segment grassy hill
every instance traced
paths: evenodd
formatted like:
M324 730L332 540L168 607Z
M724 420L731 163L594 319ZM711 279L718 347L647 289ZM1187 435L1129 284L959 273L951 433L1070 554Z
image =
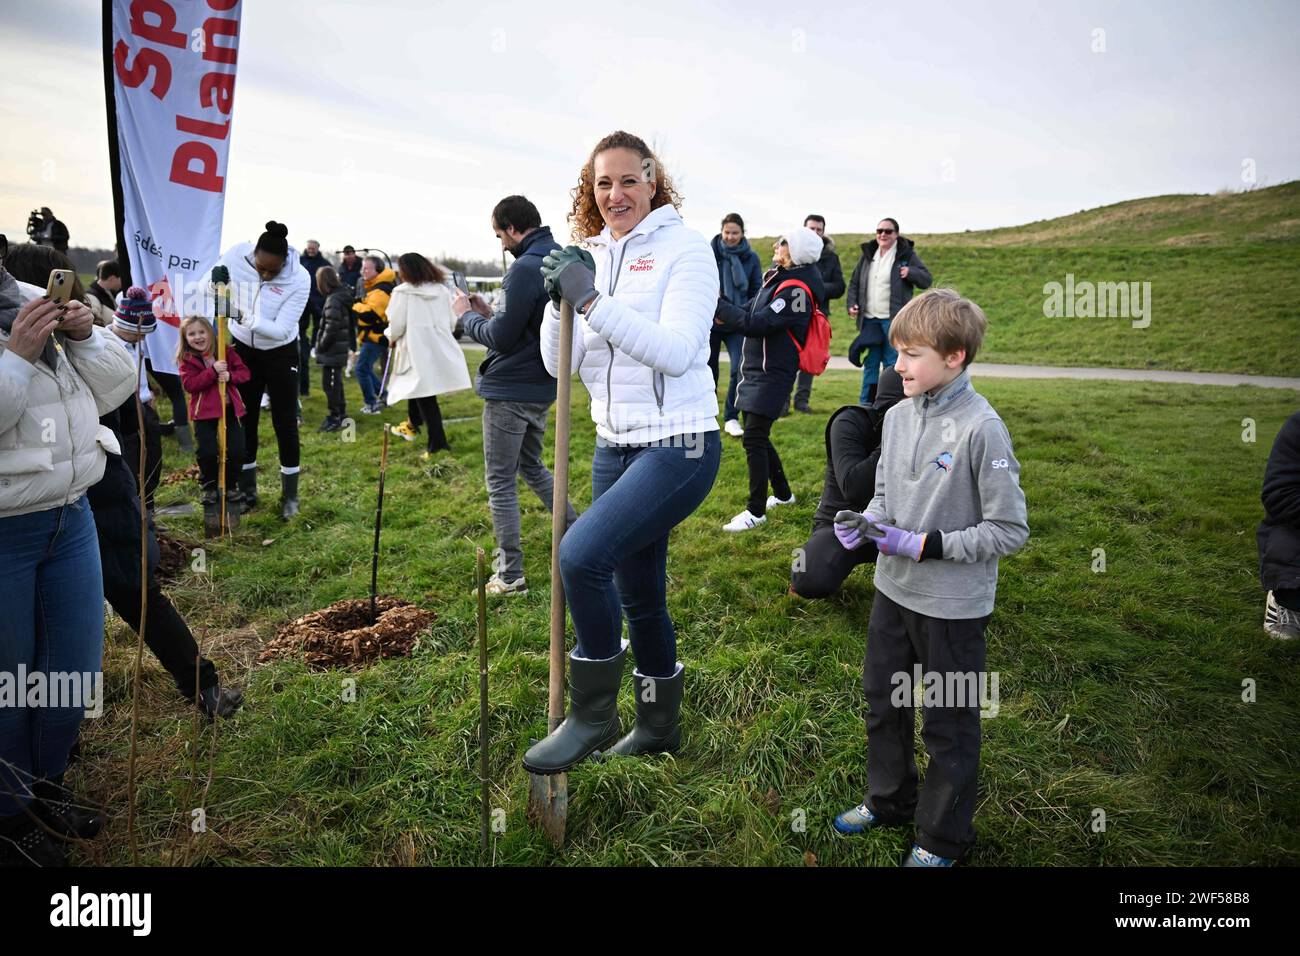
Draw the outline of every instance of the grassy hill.
M1300 181L1243 193L1149 197L1014 227L958 233L910 235L938 285L954 287L981 304L992 324L980 358L992 362L1212 371L1295 376L1300 374ZM1150 283L1151 324L1135 329L1127 318L1050 318L1044 315L1045 284L1066 282L1067 273L1078 282ZM847 281L861 255L860 244L873 236L842 232L834 236ZM836 354L845 354L855 332L840 299L832 312ZM767 266L773 239L750 239Z

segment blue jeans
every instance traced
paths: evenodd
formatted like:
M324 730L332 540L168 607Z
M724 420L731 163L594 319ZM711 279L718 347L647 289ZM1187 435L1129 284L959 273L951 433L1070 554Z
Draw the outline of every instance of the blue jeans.
M670 529L689 517L710 492L719 468L722 445L718 431L675 436L661 445L619 446L598 443L592 465L593 503L563 536L560 549L561 573L577 639L577 656L605 660L620 651L623 615L639 672L650 677L672 677L677 663L675 633L666 604L666 566Z
M20 667L28 674L45 673L47 694L60 682L49 674L101 674L104 622L102 573L96 530L89 503L84 494L76 503L26 515L0 518L0 579L4 582L6 606L0 617L0 669L15 683ZM28 700L29 681L13 685L27 703L45 706L0 706L0 817L18 814L30 799L29 786L34 780L56 778L64 772L85 708L82 700Z
M724 335L722 341L726 346L729 356L729 382L725 401L724 422L730 420L738 418L738 411L735 404L737 386L742 362L742 349L745 337L743 333L737 332Z
M862 385L859 402L866 405L870 386L878 383L881 363L892 367L897 360L898 354L889 341L889 331L892 320L885 320L868 318L863 321L879 323L884 337L884 344L871 346L864 356Z
M362 391L364 402L369 405L378 401L381 397L383 364L387 351L386 344L367 341L361 344L355 369L355 375ZM376 373L374 366L376 361L380 361L380 372Z

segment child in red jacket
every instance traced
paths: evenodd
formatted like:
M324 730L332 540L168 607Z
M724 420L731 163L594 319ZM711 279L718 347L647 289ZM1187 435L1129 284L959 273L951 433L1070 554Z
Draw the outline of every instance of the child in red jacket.
M225 362L216 361L214 329L206 318L189 315L179 328L180 342L177 357L180 379L189 399L189 416L194 425L205 518L205 531L210 537L219 533L218 494L218 424L222 416L219 382L227 384L225 414L227 438L226 473L226 507L228 528L236 529L242 508L242 498L237 486L244 455L244 440L241 422L245 409L236 385L249 381L250 371L234 349L227 350Z

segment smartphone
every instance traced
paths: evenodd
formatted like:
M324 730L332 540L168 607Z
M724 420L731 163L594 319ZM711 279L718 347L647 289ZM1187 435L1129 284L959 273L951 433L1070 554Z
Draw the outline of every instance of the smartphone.
M456 287L467 295L470 294L465 275L458 271L453 271L453 281Z
M60 269L55 269L50 272L45 296L52 301L62 304L67 304L70 299L72 290L75 280L75 274L72 270Z

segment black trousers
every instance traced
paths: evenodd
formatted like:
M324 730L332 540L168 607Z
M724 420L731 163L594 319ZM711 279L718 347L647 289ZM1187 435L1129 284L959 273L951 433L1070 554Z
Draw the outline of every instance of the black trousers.
M150 575L147 593L147 619L144 642L172 677L181 695L191 700L195 698L195 659L199 660L198 669L199 689L206 689L219 683L217 670L211 661L201 657L196 641L184 620ZM138 579L128 582L112 580L106 565L104 584L104 596L117 614L138 634L140 621L140 599Z
M163 392L168 398L172 406L172 421L175 426L182 426L188 424L188 407L179 375L175 374L155 371L150 364L149 373L160 387Z
M161 478L162 455L161 426L158 415L154 409L145 404L143 408L145 459L145 496L147 509L152 510L154 506L154 495ZM129 408L123 417L122 456L132 473L138 477L140 458L140 435L134 409Z
M299 372L299 394L306 397L309 393L311 353L312 347L317 338L321 315L320 311L309 303L305 308L299 322L299 360L298 364Z
M788 499L792 493L779 456L770 439L770 433L774 419L746 411L744 415L744 431L742 442L745 451L749 478L749 491L748 510L755 516L761 516L765 514L769 483L770 482L773 494L782 499Z
M219 479L219 440L217 419L195 420L194 427L201 484L217 483ZM226 470L227 492L235 489L245 458L245 445L244 432L239 419L234 412L233 404L228 402L226 410L227 447Z
M874 564L878 554L876 546L869 541L853 551L845 549L836 538L833 525L827 524L815 529L792 564L791 589L799 596L812 599L825 598L836 592L854 569L863 564Z
M344 368L340 366L322 366L322 388L326 396L328 408L328 416L340 420L346 417L346 403L344 385Z
M793 401L795 407L806 407L810 399L814 377L812 374L801 370L797 373Z
M960 859L975 839L974 822L981 732L979 699L956 700L945 691L957 676L976 675L977 686L985 667L985 630L990 617L952 621L923 615L899 605L877 590L869 622L863 684L867 703L868 807L888 825L915 820L917 845L945 857ZM914 756L915 710L912 688L918 663L925 683L927 674L937 674L946 688L939 706L922 706L922 739L930 758L924 788L918 795L918 774Z
M264 393L270 396L272 421L277 441L281 470L297 473L300 462L300 449L297 416L299 369L299 347L297 342L291 342L277 348L263 351L235 341L234 348L251 372L250 379L238 387L245 407L244 426L245 468L256 466L259 447L258 432L261 400Z
M419 422L412 420L412 424L418 427L422 425L426 430L427 442L427 450L432 453L441 450L451 450L450 446L445 434L440 409L435 395L412 400L419 417Z

